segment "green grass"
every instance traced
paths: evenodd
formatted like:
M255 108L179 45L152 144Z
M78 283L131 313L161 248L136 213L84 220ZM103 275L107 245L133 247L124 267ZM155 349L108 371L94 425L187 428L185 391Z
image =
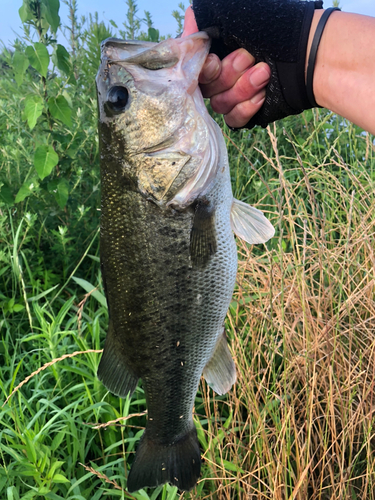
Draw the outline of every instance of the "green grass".
M27 213L18 214L0 207L0 302L3 314L0 320L0 376L1 405L15 389L13 396L0 408L0 499L96 499L108 498L165 499L196 499L349 500L375 498L374 418L375 284L375 149L372 136L324 111L310 111L264 130L232 132L226 130L235 196L262 209L276 226L276 235L268 244L251 248L238 241L239 267L236 288L225 325L238 373L238 382L228 395L219 397L202 381L196 400L194 416L203 453L202 477L193 492L181 494L171 485L130 494L126 492L127 474L145 424L145 398L140 385L131 400L122 400L109 394L95 376L108 321L98 262L98 235L94 232L74 253L63 228L58 235L66 275L45 259L36 264L37 255L33 252L43 220Z

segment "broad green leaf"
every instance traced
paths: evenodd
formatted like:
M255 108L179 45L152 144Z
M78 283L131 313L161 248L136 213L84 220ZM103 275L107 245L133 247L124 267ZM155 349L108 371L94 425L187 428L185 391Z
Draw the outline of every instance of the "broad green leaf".
M48 191L53 194L60 208L64 208L68 200L69 194L69 185L67 179L61 178L63 179L55 179L48 184Z
M46 77L49 63L49 55L46 46L39 42L35 42L32 46L27 46L25 51L31 65L37 71L44 77Z
M22 471L22 475L24 476L33 477L35 480L35 478L40 476L40 474L35 467L31 466L27 464L24 464L24 467Z
M15 487L16 486L11 486L7 488L7 500L19 500L19 496L17 491Z
M65 427L56 434L53 440L51 445L51 449L54 451L56 451L60 445L67 433L66 428L67 427Z
M38 119L41 115L43 111L44 106L43 99L39 96L34 95L26 96L25 103L25 107L24 111L23 116L26 119L31 130L34 128Z
M72 70L70 62L70 56L68 52L65 48L65 47L59 44L57 44L54 52L52 56L52 60L55 65L58 69L62 71L63 71L68 77Z
M15 304L13 307L13 311L16 312L18 312L24 309L25 307L24 305L20 304Z
M44 449L44 453L41 449L41 454L40 452L39 456L42 455L42 459L40 460L39 458L38 463L38 472L42 475L46 467L49 467L50 463L50 460L48 455L49 451L48 449L48 454Z
M9 454L12 458L14 458L17 463L25 463L25 462L24 455L22 454L17 453L17 452L13 446L9 447L4 444L2 444L1 449L2 447L2 451L4 451ZM8 388L10 392L11 392L13 388L13 385L12 385ZM20 448L19 446L18 449Z
M70 93L65 89L62 94L64 96L68 103L71 109L72 107L73 109L72 95L68 94Z
M41 33L42 35L46 34L49 29L50 29L50 25L46 18L46 15L44 6L42 4L41 12L42 10L41 15L42 13L40 20Z
M70 483L70 481L63 475L59 473L53 476L52 481L54 483Z
M100 263L100 258L98 256L90 255L92 254L87 254L87 256L96 262Z
M22 84L25 72L29 65L29 61L25 54L17 50L16 50L13 55L13 69L15 74L15 78L18 86Z
M23 0L23 4L18 10L21 21L24 23L28 21L33 19L33 15L31 10L29 7L29 3L27 0Z
M85 280L77 277L73 276L73 280L83 288L86 292L91 294L94 298L96 298L103 307L107 307L107 303L106 299L103 294L96 289L92 284Z
M116 23L112 20L109 20L110 24L115 28L118 29L118 27Z
M150 41L154 42L158 42L159 40L159 30L156 29L152 27L151 26L148 30L148 37Z
M40 145L36 150L34 156L34 164L37 172L39 176L42 180L51 173L52 169L58 164L59 158L57 154L51 146L47 145Z
M60 20L59 13L60 4L59 0L43 0L43 12L47 21L49 24L53 33L56 33L58 28L60 24Z
M37 492L33 491L28 491L27 493L20 498L20 500L32 500L37 496Z
M50 489L49 487L45 486L44 487L43 485L39 487L38 492L39 494L44 496L49 493Z
M63 497L54 493L51 490L49 493L45 495L45 498L48 500L66 500L67 497L65 496ZM75 500L86 500L85 498L80 495L75 495L71 497L69 497ZM91 499L94 500L94 499L95 498Z
M18 192L15 199L15 203L18 203L22 201L36 190L39 186L38 181L34 178L26 181L25 182L21 187Z
M4 487L7 482L8 482L8 478L3 476L4 477L0 477L0 491L4 491Z
M64 96L61 95L56 98L51 97L48 101L48 107L50 112L53 117L61 121L68 126L72 126L71 115L71 109L67 101Z
M37 455L36 451L35 444L31 438L25 432L24 440L25 438L25 442L24 442L26 450L26 453L29 460L31 462L36 465L37 459Z
M51 466L47 474L47 477L48 479L54 476L56 472L65 462L56 460Z
M72 159L74 159L76 156L79 149L80 145L76 144L73 143L69 148L69 149L65 151L65 154L71 158Z

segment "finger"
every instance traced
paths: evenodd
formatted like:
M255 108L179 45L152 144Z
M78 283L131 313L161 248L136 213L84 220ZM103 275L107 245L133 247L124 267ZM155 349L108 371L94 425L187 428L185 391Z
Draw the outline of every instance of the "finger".
M218 113L227 114L239 103L252 99L269 81L271 71L266 63L260 63L245 72L237 81L232 88L216 95L211 98L211 105L213 110Z
M187 36L196 32L198 32L198 28L195 19L194 13L190 5L186 10L185 14L184 23L184 27L183 31L182 36L183 37Z
M254 65L255 60L253 56L243 48L241 48L233 52L223 59L221 63L221 71L219 76L214 80L207 84L200 85L204 97L212 97L212 96L227 90L231 88L245 71Z
M206 60L199 77L199 81L201 84L205 84L209 83L215 79L220 75L221 69L221 62L218 56L212 53L207 56Z
M245 101L238 104L225 116L225 120L228 126L235 128L239 128L245 126L248 122L260 109L264 102L266 93L265 89L263 89L250 100Z

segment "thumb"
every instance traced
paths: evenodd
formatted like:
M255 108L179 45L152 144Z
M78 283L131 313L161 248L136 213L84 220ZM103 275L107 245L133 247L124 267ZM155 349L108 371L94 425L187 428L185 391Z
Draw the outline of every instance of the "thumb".
M182 34L182 38L183 37L187 36L196 32L198 32L198 28L195 19L194 13L190 5L186 10L185 14L184 25L184 29Z

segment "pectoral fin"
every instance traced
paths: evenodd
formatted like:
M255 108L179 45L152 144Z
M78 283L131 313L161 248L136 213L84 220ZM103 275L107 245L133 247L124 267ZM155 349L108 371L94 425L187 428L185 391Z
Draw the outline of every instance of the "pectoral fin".
M231 211L231 224L233 232L239 237L250 244L255 244L264 243L274 236L275 230L273 226L261 211L247 204L234 198Z
M218 341L213 355L203 370L203 376L208 384L217 394L222 395L229 391L236 380L236 370L235 365L228 347L225 330Z
M125 360L116 344L112 323L110 322L107 336L102 357L99 366L97 376L109 391L118 396L124 398L129 394L130 397L136 388L139 379L127 368Z
M199 200L196 205L190 241L190 252L193 265L202 266L206 264L211 256L216 253L217 247L215 224L215 211L208 203L203 200Z

